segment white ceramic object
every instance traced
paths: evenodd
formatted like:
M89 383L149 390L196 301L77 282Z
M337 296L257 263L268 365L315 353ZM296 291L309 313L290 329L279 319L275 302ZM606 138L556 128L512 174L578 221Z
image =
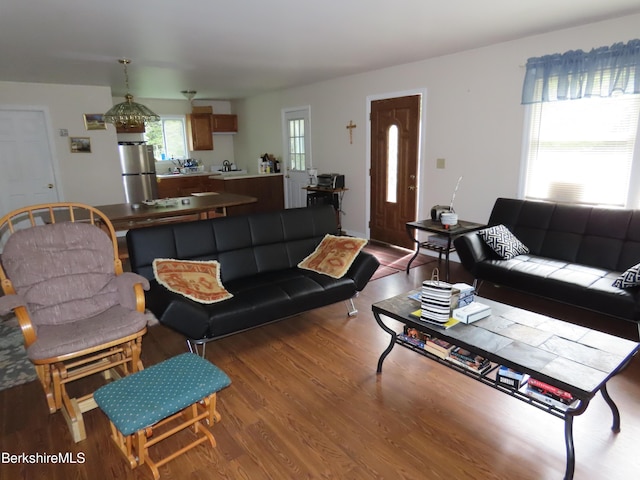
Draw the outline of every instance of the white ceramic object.
M457 224L458 222L458 214L452 212L448 212L446 213L442 213L440 218L441 220L442 225L447 225L452 226Z

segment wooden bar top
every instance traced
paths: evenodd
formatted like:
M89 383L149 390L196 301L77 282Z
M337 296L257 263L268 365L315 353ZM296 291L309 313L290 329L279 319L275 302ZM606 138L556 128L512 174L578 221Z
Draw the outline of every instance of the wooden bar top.
M224 208L254 203L258 200L251 196L220 192L213 195L180 197L172 199L164 199L157 201L161 204L171 200L176 203L167 206L138 204L140 208L133 208L132 204L127 203L95 206L111 220L116 230L141 227L164 221L179 220L175 217L202 216L214 211L219 211L224 216Z

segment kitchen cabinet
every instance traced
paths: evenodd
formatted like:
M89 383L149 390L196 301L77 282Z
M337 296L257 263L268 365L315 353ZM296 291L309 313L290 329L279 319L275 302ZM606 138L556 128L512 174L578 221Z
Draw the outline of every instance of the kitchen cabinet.
M212 133L236 133L238 130L237 115L225 114L212 114Z
M187 176L180 175L178 176L157 178L158 188L158 198L174 198L178 197L189 196L193 193L204 192L211 191L211 183L207 175L195 175Z
M188 115L187 116L187 135L189 143L189 150L193 151L204 150L213 150L214 148L212 132L213 124L212 115L208 113L193 113Z
M256 203L232 207L228 207L227 214L231 216L250 213L276 211L284 209L284 178L282 174L276 174L272 175L267 175L243 177L228 177L224 179L210 178L211 191L232 193L251 196L258 198Z

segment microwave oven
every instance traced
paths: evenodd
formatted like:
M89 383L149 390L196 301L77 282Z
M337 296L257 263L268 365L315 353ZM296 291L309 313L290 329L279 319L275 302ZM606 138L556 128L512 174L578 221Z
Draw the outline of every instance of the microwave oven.
M345 179L344 175L335 173L330 173L328 174L321 174L317 176L317 186L324 188L336 189L345 188Z

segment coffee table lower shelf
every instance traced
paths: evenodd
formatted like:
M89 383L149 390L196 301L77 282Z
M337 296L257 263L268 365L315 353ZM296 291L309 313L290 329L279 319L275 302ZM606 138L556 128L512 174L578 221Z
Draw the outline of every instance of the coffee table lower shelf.
M391 336L389 345L380 355L377 366L377 373L381 375L383 362L396 344L400 345L484 384L557 417L564 421L564 432L566 451L566 466L564 480L572 480L575 468L575 454L573 434L573 418L585 412L591 399L595 394L582 398L577 396L578 402L565 410L537 400L516 389L498 383L493 377L500 365L514 367L506 361L494 362L495 358L486 357L491 361L491 368L483 373L478 373L439 357L423 349L402 340L395 331L382 321L381 315L388 316L398 321L403 321L407 324L445 339L447 334L440 335L429 328L415 322L408 318L400 318L392 312L384 311L374 305L373 310L374 317L378 325ZM605 382L598 390L611 410L613 416L612 431L616 433L620 432L620 416L619 409L609 395ZM632 355L612 373L609 378L622 371L631 360ZM472 346L466 345L459 345L472 350Z

